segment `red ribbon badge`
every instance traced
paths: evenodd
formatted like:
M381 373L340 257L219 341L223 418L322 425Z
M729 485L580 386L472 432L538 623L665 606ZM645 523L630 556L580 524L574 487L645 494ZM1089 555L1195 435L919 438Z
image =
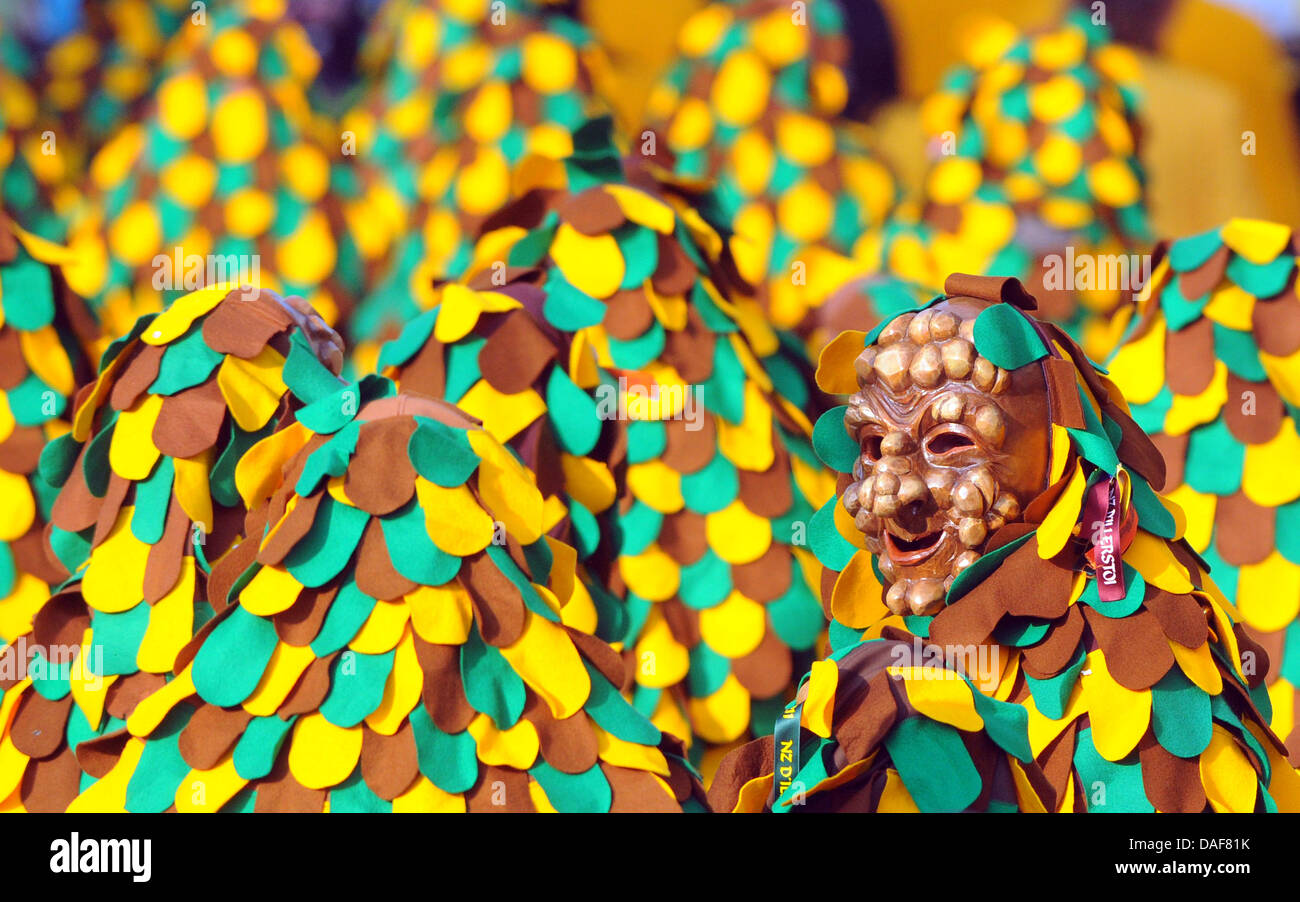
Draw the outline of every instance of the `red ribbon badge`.
M1094 569L1100 600L1110 603L1123 599L1126 593L1123 575L1122 555L1135 536L1137 525L1136 512L1131 508L1121 513L1118 508L1118 484L1113 477L1094 484L1089 490L1085 501L1082 521L1089 544L1086 556Z

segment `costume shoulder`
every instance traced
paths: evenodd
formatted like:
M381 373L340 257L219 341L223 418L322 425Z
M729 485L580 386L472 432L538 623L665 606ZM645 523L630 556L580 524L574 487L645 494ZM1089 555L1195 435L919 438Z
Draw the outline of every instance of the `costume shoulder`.
M1295 235L1289 226L1253 220L1232 220L1225 225L1162 247L1126 340L1109 363L1112 377L1130 401L1134 418L1151 436L1168 464L1164 494L1187 515L1187 543L1210 567L1215 583L1235 602L1241 618L1266 650L1272 663L1268 691L1274 707L1274 727L1282 738L1294 737L1300 657L1293 653L1300 580L1300 475L1293 464L1300 452L1300 305L1292 288L1297 256Z
M13 640L30 629L31 618L52 587L67 578L67 572L46 556L42 541L57 489L43 478L40 461L45 446L69 430L76 387L91 377L98 348L98 324L83 300L69 289L58 268L70 258L69 250L25 230L0 209L0 529L0 642Z

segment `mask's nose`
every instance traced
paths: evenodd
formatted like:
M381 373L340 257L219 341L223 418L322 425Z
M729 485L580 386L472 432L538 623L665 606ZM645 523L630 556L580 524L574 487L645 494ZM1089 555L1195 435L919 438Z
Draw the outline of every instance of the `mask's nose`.
M924 523L931 500L927 486L912 460L916 445L911 436L900 430L893 430L882 439L880 460L875 465L874 474L863 480L859 495L861 506L869 510L877 517L903 519L902 525L909 530L915 525L919 533L924 531Z
M894 518L896 524L901 527L901 531L909 534L913 537L919 537L929 531L930 518L934 506L926 500L922 499L901 506Z

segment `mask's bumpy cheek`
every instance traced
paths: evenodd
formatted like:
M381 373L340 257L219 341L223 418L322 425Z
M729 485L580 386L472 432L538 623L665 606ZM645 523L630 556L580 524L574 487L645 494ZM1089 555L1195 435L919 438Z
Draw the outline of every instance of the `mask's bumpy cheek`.
M951 491L949 505L940 505L957 529L957 535L964 547L975 550L983 544L988 535L1017 518L1021 511L1019 502L1014 495L1002 489L988 462L983 462L961 472Z

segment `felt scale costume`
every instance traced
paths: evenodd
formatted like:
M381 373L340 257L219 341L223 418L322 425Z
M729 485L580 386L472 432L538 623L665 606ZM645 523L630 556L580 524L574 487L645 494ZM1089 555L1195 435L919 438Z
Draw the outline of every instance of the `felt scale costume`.
M347 327L359 371L373 372L379 343L395 336L409 319L433 305L433 280L459 277L468 265L480 225L511 197L511 172L530 152L562 157L572 149L571 133L602 108L592 87L604 65L597 49L581 24L530 0L452 2L448 0L400 0L387 6L385 15L398 25L387 67L341 121L345 134L355 136L356 153L347 157L352 197L348 204L348 219L360 253L372 274L364 301Z
M482 420L488 432L514 449L537 478L547 505L546 526L577 548L582 578L596 606L597 633L623 650L633 704L663 729L714 747L766 728L826 623L816 601L815 564L800 530L815 509L834 489L808 444L811 424L799 407L815 403L798 365L799 347L785 348L737 276L722 232L700 213L709 205L634 155L624 163L610 141L608 119L593 121L574 135L574 153L560 162L540 155L524 161L517 177L520 196L486 223L465 283L441 286L438 307L416 318L380 355L381 370L406 390L442 397Z
M1146 247L1150 239L1144 204L1144 173L1137 155L1137 61L1130 50L1110 42L1106 27L1092 24L1086 11L1074 10L1059 27L1021 36L1007 23L985 25L970 38L970 63L953 71L923 106L923 124L934 155L921 195L906 202L883 231L883 246L863 253L866 262L937 291L953 271L1019 275L1040 296L1043 317L1058 323L1094 357L1103 357L1115 346L1126 322L1110 320L1132 297L1135 283L1116 284L1129 270L1129 254ZM1075 261L1112 257L1116 265L1089 273Z
M1267 679L1274 710L1273 729L1295 748L1296 685L1300 684L1300 518L1300 446L1300 303L1296 291L1296 262L1300 247L1290 226L1238 219L1205 233L1158 248L1152 280L1142 293L1131 332L1110 363L1112 377L1131 403L1134 418L1151 436L1167 462L1166 494L1186 512L1188 542L1211 566L1215 582L1235 604L1257 640L1267 648L1272 668Z
M56 265L67 260L67 251L25 231L0 211L0 642L11 640L29 630L32 616L48 595L49 589L68 575L46 558L43 536L57 489L42 478L37 466L43 449L70 429L72 399L77 387L91 376L98 349L99 329L83 300L69 290Z
M862 235L880 227L897 199L892 173L873 155L867 131L844 116L850 92L845 72L850 50L843 13L834 0L818 0L793 6L783 0L728 0L708 5L686 21L677 40L681 57L655 89L648 102L647 125L664 160L680 177L713 180L723 216L736 233L728 240L743 277L757 287L759 298L777 329L810 329L810 314L846 279L869 271L851 257Z
M143 755L166 755L183 770L172 747L179 735L184 760L210 773L217 796L206 801L214 809L230 798L234 810L371 811L622 811L699 809L701 790L681 756L680 742L660 732L621 698L622 662L609 646L566 621L574 584L574 550L542 533L542 498L522 465L459 410L426 398L402 395L365 403L354 418L301 416L321 429L279 464L287 476L265 510L266 536L231 555L230 572L241 570L227 606L176 679L203 702L193 713L180 707L143 733ZM154 783L143 756L134 772ZM181 801L189 781L179 781L176 798Z
M147 317L106 356L100 379L84 394L70 440L52 449L45 463L63 487L53 520L68 532L55 546L89 559L36 615L31 633L5 650L0 749L7 810L211 811L674 810L702 807L702 792L675 739L665 736L620 696L622 662L608 644L564 622L574 583L572 549L543 535L541 497L526 469L461 411L431 399L396 395L393 384L377 376L349 384L334 375L343 362L340 341L301 301L239 290L188 294L158 317ZM42 647L82 645L71 662L18 662L27 641Z
M315 141L316 124L305 93L319 63L303 29L286 17L284 0L241 0L212 7L203 25L188 23L173 41L185 50L167 65L143 117L124 125L91 160L87 192L88 210L75 222L68 240L77 257L65 271L72 287L92 301L109 335L125 334L140 314L157 311L185 292L229 280L305 297L332 323L355 302L359 265L345 233L343 213L332 191L331 159L338 150Z
M1300 780L1271 729L1263 650L1252 642L1183 536L1188 524L1155 493L1165 476L1161 455L1129 417L1121 394L1059 328L1030 319L1034 301L1016 281L953 275L946 284L950 296L890 321L869 335L848 333L826 351L818 375L828 392L857 388L848 406L829 413L818 423L818 452L840 475L841 496L819 512L811 528L812 546L826 567L822 596L832 615L832 656L815 664L776 731L724 758L710 792L716 810L1045 811L1263 811L1300 809Z
M3 636L10 642L0 653L2 791L8 808L61 811L100 773L96 765L75 756L80 744L118 731L139 700L163 684L181 650L213 612L207 601L211 568L244 533L245 496L260 497L235 478L241 455L262 438L293 421L284 378L340 382L317 358L342 366L341 343L300 300L289 306L269 293L221 286L181 297L163 314L145 316L103 354L98 377L83 387L66 415L72 427L45 447L35 474L51 497L45 539L60 583ZM48 660L45 655L81 646L81 653Z

